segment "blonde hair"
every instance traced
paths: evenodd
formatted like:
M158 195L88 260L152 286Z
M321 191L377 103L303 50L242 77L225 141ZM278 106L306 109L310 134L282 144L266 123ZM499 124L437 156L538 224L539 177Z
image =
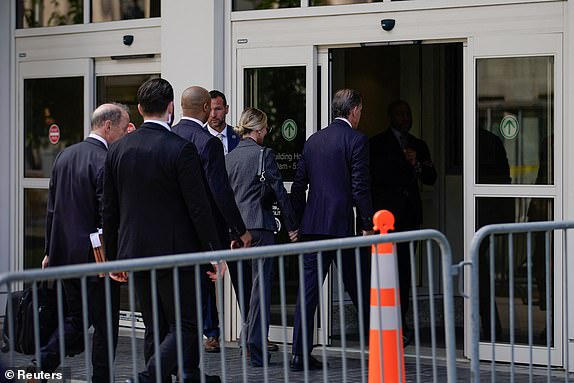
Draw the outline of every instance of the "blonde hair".
M242 113L238 125L233 129L242 137L251 133L251 131L258 131L263 129L267 124L267 115L262 111L256 108L246 108Z

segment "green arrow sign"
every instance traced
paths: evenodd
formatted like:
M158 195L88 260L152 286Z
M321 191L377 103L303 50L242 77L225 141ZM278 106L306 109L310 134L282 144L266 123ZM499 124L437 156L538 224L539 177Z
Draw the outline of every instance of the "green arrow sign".
M507 139L514 139L517 135L520 129L519 123L517 119L514 115L507 115L501 120L500 127L500 131L502 136Z
M290 119L288 119L283 122L281 129L281 131L283 138L287 141L291 141L295 139L297 135L297 125L294 120Z

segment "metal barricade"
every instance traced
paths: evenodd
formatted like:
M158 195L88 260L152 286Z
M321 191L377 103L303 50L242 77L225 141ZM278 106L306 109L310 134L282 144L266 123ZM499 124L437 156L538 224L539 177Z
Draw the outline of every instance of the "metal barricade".
M407 380L421 382L421 375L433 377L433 381L445 380L456 383L454 315L451 256L450 245L442 233L432 229L408 232L250 248L242 249L152 257L93 264L37 269L0 275L0 289L7 292L7 353L3 354L4 368L26 367L32 358L41 361L40 344L40 325L38 315L34 315L34 355L20 355L15 351L12 294L24 284L32 287L34 312L38 310L38 288L41 281L54 281L57 288L59 355L65 368L69 368L73 379L91 381L91 341L88 326L88 285L91 279L104 274L105 294L106 318L108 340L112 337L111 293L109 273L127 272L128 300L132 318L129 339L121 336L122 352L116 352L108 375L110 381L139 380L138 374L144 367L141 340L137 340L135 323L136 291L134 281L140 272L149 272L153 318L153 355L157 382L162 382L159 359L162 336L158 323L158 275L169 275L172 280L175 316L175 330L177 361L177 371L170 371L173 376L183 376L184 354L184 327L180 300L190 294L195 293L194 315L198 334L203 334L202 295L200 281L200 266L213 261L236 261L249 262L262 273L264 259L274 259L278 262L282 329L284 334L282 346L270 364L267 349L263 349L263 365L261 369L249 367L249 359L244 336L240 342L240 348L229 345L222 347L219 355L207 354L199 347L200 369L205 373L220 375L223 382L236 382L261 381L265 382L318 381L366 382L368 378L367 363L368 359L367 340L368 329L364 327L361 316L368 301L360 289L368 275L360 266L367 248L370 257L371 246L382 243L408 243L410 250L415 356L409 358L406 369ZM312 253L317 253L318 285L322 286L329 265L323 263L325 259L334 260L338 266L333 281L339 285L338 304L342 347L329 349L326 331L315 354L324 361L322 368L315 370L305 361L303 371L294 371L289 367L291 348L287 343L287 315L285 273L285 261L291 257L298 258L299 292L302 307L306 306L304 288L306 281L304 265ZM64 299L63 282L74 278L80 280L82 307L83 356L67 357L68 351L64 346ZM359 350L349 348L345 326L342 264L343 257L353 257L358 296ZM420 334L415 254L417 246L426 252L427 265L425 269L428 279L431 332L430 358L422 360ZM438 345L434 325L440 322L435 311L435 295L441 295L443 300L445 364L437 362ZM182 270L193 271L195 292L180 290ZM321 312L325 298L320 287L318 293L318 305L322 326L326 326L327 313ZM270 286L259 285L258 291L253 291L261 300ZM216 289L219 302L223 302L223 286L218 281ZM115 353L109 341L107 355L100 356L112 361ZM225 334L222 308L220 304L219 317L221 335ZM260 313L263 323L267 323L267 313L261 305ZM240 302L248 299L240 287L238 294ZM306 353L313 347L304 340L302 349ZM303 325L303 333L314 330ZM197 381L206 381L203 373ZM266 330L262 329L264 340Z
M471 290L471 367L472 381L481 382L481 371L480 360L490 359L490 381L531 381L543 371L547 381L569 381L569 318L568 235L574 227L574 221L538 222L487 225L475 233L470 249L470 257L472 265ZM560 288L555 290L555 278L561 278ZM558 374L553 365L565 368ZM554 317L555 308L559 308L559 317ZM559 292L559 300L555 300L555 291ZM556 327L562 334L553 334ZM528 365L527 377L525 368L519 365ZM481 342L483 351L481 356Z

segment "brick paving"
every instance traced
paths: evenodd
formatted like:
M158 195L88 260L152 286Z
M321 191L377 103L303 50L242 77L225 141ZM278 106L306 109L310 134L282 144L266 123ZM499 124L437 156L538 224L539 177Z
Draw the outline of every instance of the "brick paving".
M283 364L283 347L280 345L280 351L271 353L271 361L265 374L264 368L257 368L249 366L249 360L245 360L247 367L244 375L242 352L233 342L224 349L225 360L224 367L226 382L245 382L295 383L305 381L305 372L293 372ZM367 382L366 373L362 373L360 356L360 352L350 352L345 355L346 373L343 372L343 361L340 350L327 348L328 367L326 371L318 370L308 372L308 381L313 383L324 382L332 383L341 382ZM123 382L133 375L131 340L127 337L120 337L116 358L115 382ZM73 381L77 382L86 381L84 354L80 354L72 358L66 358L65 365L70 368ZM205 354L205 360L204 372L222 376L222 354ZM420 382L432 382L434 373L432 358L423 355L420 360ZM410 346L405 350L407 355L405 362L406 382L417 382L415 358L408 353L414 352L414 347ZM469 362L461 359L457 363L457 382L470 382ZM497 363L496 382L508 382L512 381L508 365ZM436 382L446 383L446 364L443 358L436 358ZM142 339L136 339L137 368L139 372L143 369ZM527 368L523 366L518 366L513 381L518 382L528 381ZM536 369L532 382L547 382L546 369ZM490 382L490 363L483 363L480 382ZM20 366L26 366L32 357L18 354L15 358L15 365ZM551 382L565 382L564 373L558 370L552 370ZM323 357L322 348L317 348L314 354L320 361ZM368 361L365 359L365 365L368 370ZM3 354L3 359L8 356Z

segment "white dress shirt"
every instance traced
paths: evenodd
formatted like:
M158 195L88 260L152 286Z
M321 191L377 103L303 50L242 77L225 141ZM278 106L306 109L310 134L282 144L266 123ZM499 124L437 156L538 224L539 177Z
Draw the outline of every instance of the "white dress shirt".
M221 131L223 132L219 132L212 128L208 125L206 125L208 130L210 134L217 137L222 141L225 155L228 153L228 142L227 131L227 127L226 127Z

